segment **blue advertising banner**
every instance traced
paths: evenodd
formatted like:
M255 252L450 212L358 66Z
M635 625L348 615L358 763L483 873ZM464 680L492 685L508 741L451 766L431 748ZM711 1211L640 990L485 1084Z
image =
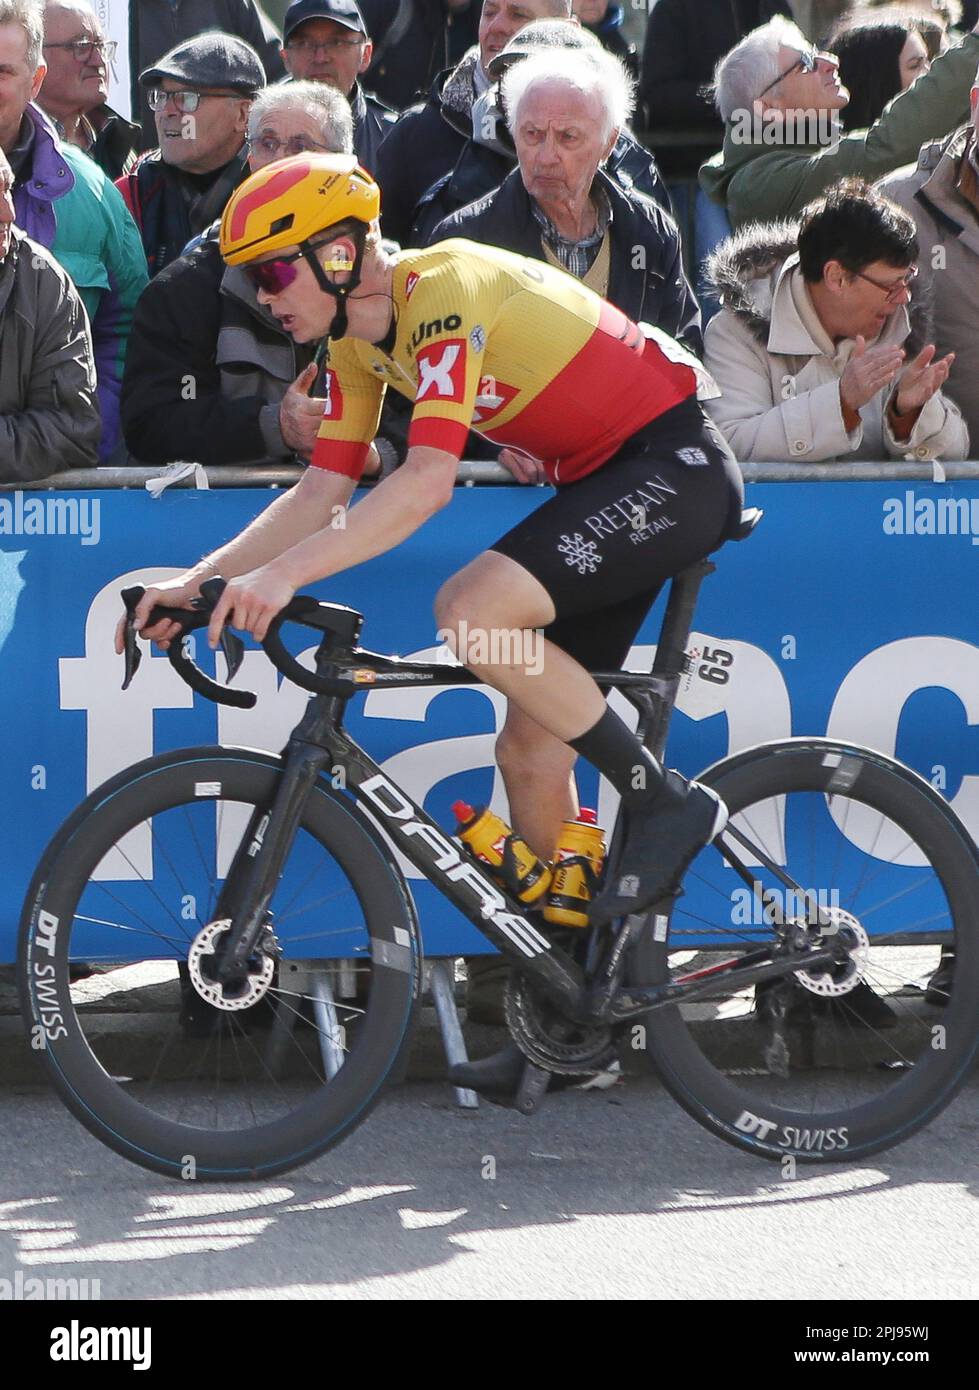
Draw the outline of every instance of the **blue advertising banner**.
M669 760L689 775L738 748L794 734L830 733L895 754L934 782L979 837L979 656L969 598L979 536L979 484L882 483L756 484L747 499L767 512L761 527L747 543L727 546L703 589L692 646L727 651L726 681L698 662L681 696ZM0 494L0 693L5 743L0 778L4 827L0 851L0 962L14 959L16 921L31 872L48 838L87 791L140 758L172 748L216 742L278 750L299 718L306 696L279 680L260 650L250 650L235 683L260 695L253 711L216 708L184 687L163 655L148 653L129 692L121 692L122 662L111 649L121 587L170 576L238 530L270 500L267 490L169 491L156 500L141 491ZM386 772L449 830L455 829L449 806L460 797L507 814L502 784L493 762L494 741L506 710L503 698L485 689L422 688L406 691L374 690L350 703L348 725ZM544 499L534 489L460 487L450 507L394 552L319 586L318 593L366 612L363 644L375 650L434 658L438 652L431 602L442 581ZM468 954L487 949L483 938L406 865L429 954ZM609 828L615 811L611 791L584 767L580 779L582 798ZM633 652L629 665L648 670L662 606L658 605ZM212 660L202 640L197 655L206 669ZM575 564L582 547L571 544L566 557Z

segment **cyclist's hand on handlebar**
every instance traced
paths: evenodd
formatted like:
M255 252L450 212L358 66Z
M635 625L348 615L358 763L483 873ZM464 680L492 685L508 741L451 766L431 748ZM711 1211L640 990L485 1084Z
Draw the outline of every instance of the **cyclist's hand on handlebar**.
M546 476L543 465L540 461L530 455L504 446L500 453L498 461L518 482L526 484L540 484L546 481Z
M294 596L295 587L285 579L273 563L229 581L211 617L208 629L208 640L211 647L216 649L224 624L249 633L259 642L264 641L270 622Z
M168 607L190 608L192 600L198 597L200 583L213 573L209 570L199 571L196 567L177 578L147 588L136 609L135 626L141 636L155 642L166 651L170 641L181 633L179 625L169 620L156 623L153 627L143 628L154 605L162 605ZM128 619L125 613L117 625L115 636L115 650L118 655L124 652L124 630Z

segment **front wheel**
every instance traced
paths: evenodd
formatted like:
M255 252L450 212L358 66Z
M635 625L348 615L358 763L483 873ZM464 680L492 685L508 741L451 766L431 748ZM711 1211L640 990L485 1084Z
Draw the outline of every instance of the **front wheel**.
M745 884L712 845L692 863L670 920L653 918L633 953L634 981L645 984L699 977L727 960L774 958L781 934L765 903L811 940L838 932L848 957L833 969L788 974L773 982L740 988L733 978L707 998L652 1011L632 1027L633 1045L642 1046L670 1092L701 1124L728 1141L761 1156L817 1162L861 1158L903 1140L939 1113L965 1080L979 1045L979 865L974 844L945 801L913 771L873 751L828 740L797 739L749 750L717 764L698 779L715 788L729 806L731 822L792 879L795 890L732 841L751 866L752 885Z
M279 759L249 750L207 748L150 759L92 793L48 849L25 904L18 967L24 1016L30 1023L31 1041L67 1106L98 1138L128 1159L166 1175L227 1181L272 1175L308 1161L347 1135L367 1115L404 1044L419 986L420 954L412 899L382 840L350 799L321 782L310 795L247 975L232 991L214 987L210 964L226 928L216 911L219 892L244 835L260 839L281 771Z

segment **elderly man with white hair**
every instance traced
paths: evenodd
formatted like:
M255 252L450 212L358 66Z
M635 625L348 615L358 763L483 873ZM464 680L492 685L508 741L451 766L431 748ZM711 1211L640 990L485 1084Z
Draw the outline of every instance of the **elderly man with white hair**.
M725 204L735 229L745 222L791 217L842 177L855 175L872 180L916 159L920 145L927 139L951 132L964 121L979 54L979 26L934 62L929 72L893 100L869 130L853 130L841 137L836 116L849 101L849 92L839 83L836 57L816 50L790 21L778 17L749 33L716 67L716 102L725 125L724 149L701 167L701 186L715 202Z
M566 52L558 66L550 53L535 53L510 67L503 80L503 100L519 164L498 189L441 221L431 241L460 236L551 263L577 277L632 318L652 323L699 354L702 350L699 308L683 272L680 239L676 224L656 203L635 189L624 189L602 169L634 109L634 84L621 61L598 46Z
M258 304L255 288L239 267L226 268L219 252L216 223L192 250L171 263L149 283L137 307L123 384L122 422L129 451L142 463L163 464L183 458L211 465L238 463L281 463L308 456L322 415L324 400L308 394L314 382L313 346L297 345L269 309ZM248 121L249 164L252 172L280 159L307 151L351 154L353 147L352 113L348 101L328 83L295 82L266 88L252 104Z

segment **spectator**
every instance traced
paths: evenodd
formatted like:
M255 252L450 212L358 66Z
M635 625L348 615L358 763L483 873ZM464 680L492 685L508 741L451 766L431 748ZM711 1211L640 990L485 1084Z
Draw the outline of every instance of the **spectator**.
M14 228L13 175L6 157L0 150L0 482L31 482L71 467L91 467L97 463L100 420L95 394L95 371L91 339L85 309L69 277L45 248Z
M702 355L699 309L683 273L679 233L674 223L655 202L634 190L623 190L601 169L632 111L632 83L620 61L599 50L566 54L557 68L550 54L538 53L509 69L502 85L519 164L497 190L440 222L431 241L459 236L561 266L636 321L647 321Z
M439 179L451 172L473 131L472 111L477 98L487 91L491 83L485 67L515 34L533 20L548 17L569 18L572 0L483 0L480 18L478 46L470 50L450 74L439 73L425 102L404 112L382 145L375 174L385 194L381 221L386 236L407 245L417 205L423 194Z
M497 84L508 66L535 50L549 50L553 67L561 68L568 49L586 49L600 55L602 47L590 32L573 21L546 18L527 25L487 64L487 72L494 84L474 102L471 118L472 137L464 143L452 169L424 192L415 210L408 238L413 244L426 244L437 224L447 216L497 188L516 163L516 156ZM635 188L645 193L671 214L670 198L653 159L626 128L622 130L606 163L606 172L628 192Z
M129 7L131 65L133 76L133 117L141 123L141 150L151 150L159 144L155 116L149 106L147 88L135 80L138 74L154 66L162 55L208 31L219 31L244 41L258 54L268 83L278 81L285 75L279 35L256 0L133 0Z
M391 108L401 111L423 95L443 70L454 68L477 40L480 10L479 0L363 0L361 7L374 42L373 56L364 84Z
M136 300L146 281L145 262L136 229L115 189L98 167L78 150L61 142L47 116L33 103L47 71L42 59L43 13L40 0L0 0L0 142L14 175L14 203L18 226L32 239L47 247L71 276L89 315L97 370L99 404L102 412L101 460L107 461L119 438L118 405L126 347Z
M930 296L936 335L944 347L956 352L948 388L961 407L969 429L973 455L979 445L979 218L979 78L971 93L972 122L945 139L924 144L916 166L899 170L882 181L878 188L913 217L921 247L921 275L924 293Z
M375 169L380 144L395 122L395 114L374 97L364 92L358 78L370 64L372 47L361 11L353 0L298 0L286 12L283 27L284 37L283 58L291 78L328 83L348 99L353 113L354 150L360 163L371 172Z
M108 72L116 50L115 42L106 42L99 20L85 0L49 0L44 9L44 53L47 69L37 103L52 121L61 139L86 152L113 181L135 165L139 143L139 128L107 106Z
M605 49L623 61L631 77L637 81L639 77L639 64L636 46L625 37L623 30L624 7L609 0L572 0L574 16L580 24L595 36Z
M891 21L877 21L847 26L837 31L832 40L832 49L838 58L840 83L849 93L849 100L841 116L843 127L848 130L868 128L878 119L889 101L929 70L930 62L926 45L913 20L904 18Z
M645 36L640 93L651 127L667 130L700 130L702 138L698 144L656 149L658 161L668 179L695 177L700 164L720 147L724 130L707 94L717 62L752 30L776 14L788 14L788 0L745 0L736 6L728 0L653 0Z
M151 277L179 255L192 236L203 231L219 216L232 192L247 174L246 132L249 106L264 84L264 74L257 54L243 40L208 32L176 47L139 76L155 113L160 147L142 156L135 169L117 183L140 231Z
M776 18L743 39L717 67L717 105L728 127L722 153L703 165L700 183L712 198L725 204L734 227L751 220L791 216L838 180L851 173L874 179L915 158L923 140L954 129L961 121L979 54L979 30L975 30L933 63L931 70L895 99L869 130L851 131L839 139L837 113L846 106L849 94L839 83L835 56L813 50L792 23Z
M912 333L908 312L919 247L912 219L859 180L845 180L805 210L798 230L787 224L755 225L720 248L711 261L711 273L722 295L722 309L706 328L706 364L723 394L706 405L741 462L773 461L817 462L853 458L966 458L969 434L959 411L941 392L953 358L937 356L935 346Z
M310 453L325 402L308 398L314 345L297 345L268 308L259 305L253 284L240 267L224 268L214 225L192 252L174 261L148 284L137 308L123 388L122 417L128 447L139 461L156 465L186 458L209 465L240 463L281 464ZM303 150L352 153L352 118L348 102L328 83L296 82L270 87L257 98L249 115L250 172L285 156L299 155Z

